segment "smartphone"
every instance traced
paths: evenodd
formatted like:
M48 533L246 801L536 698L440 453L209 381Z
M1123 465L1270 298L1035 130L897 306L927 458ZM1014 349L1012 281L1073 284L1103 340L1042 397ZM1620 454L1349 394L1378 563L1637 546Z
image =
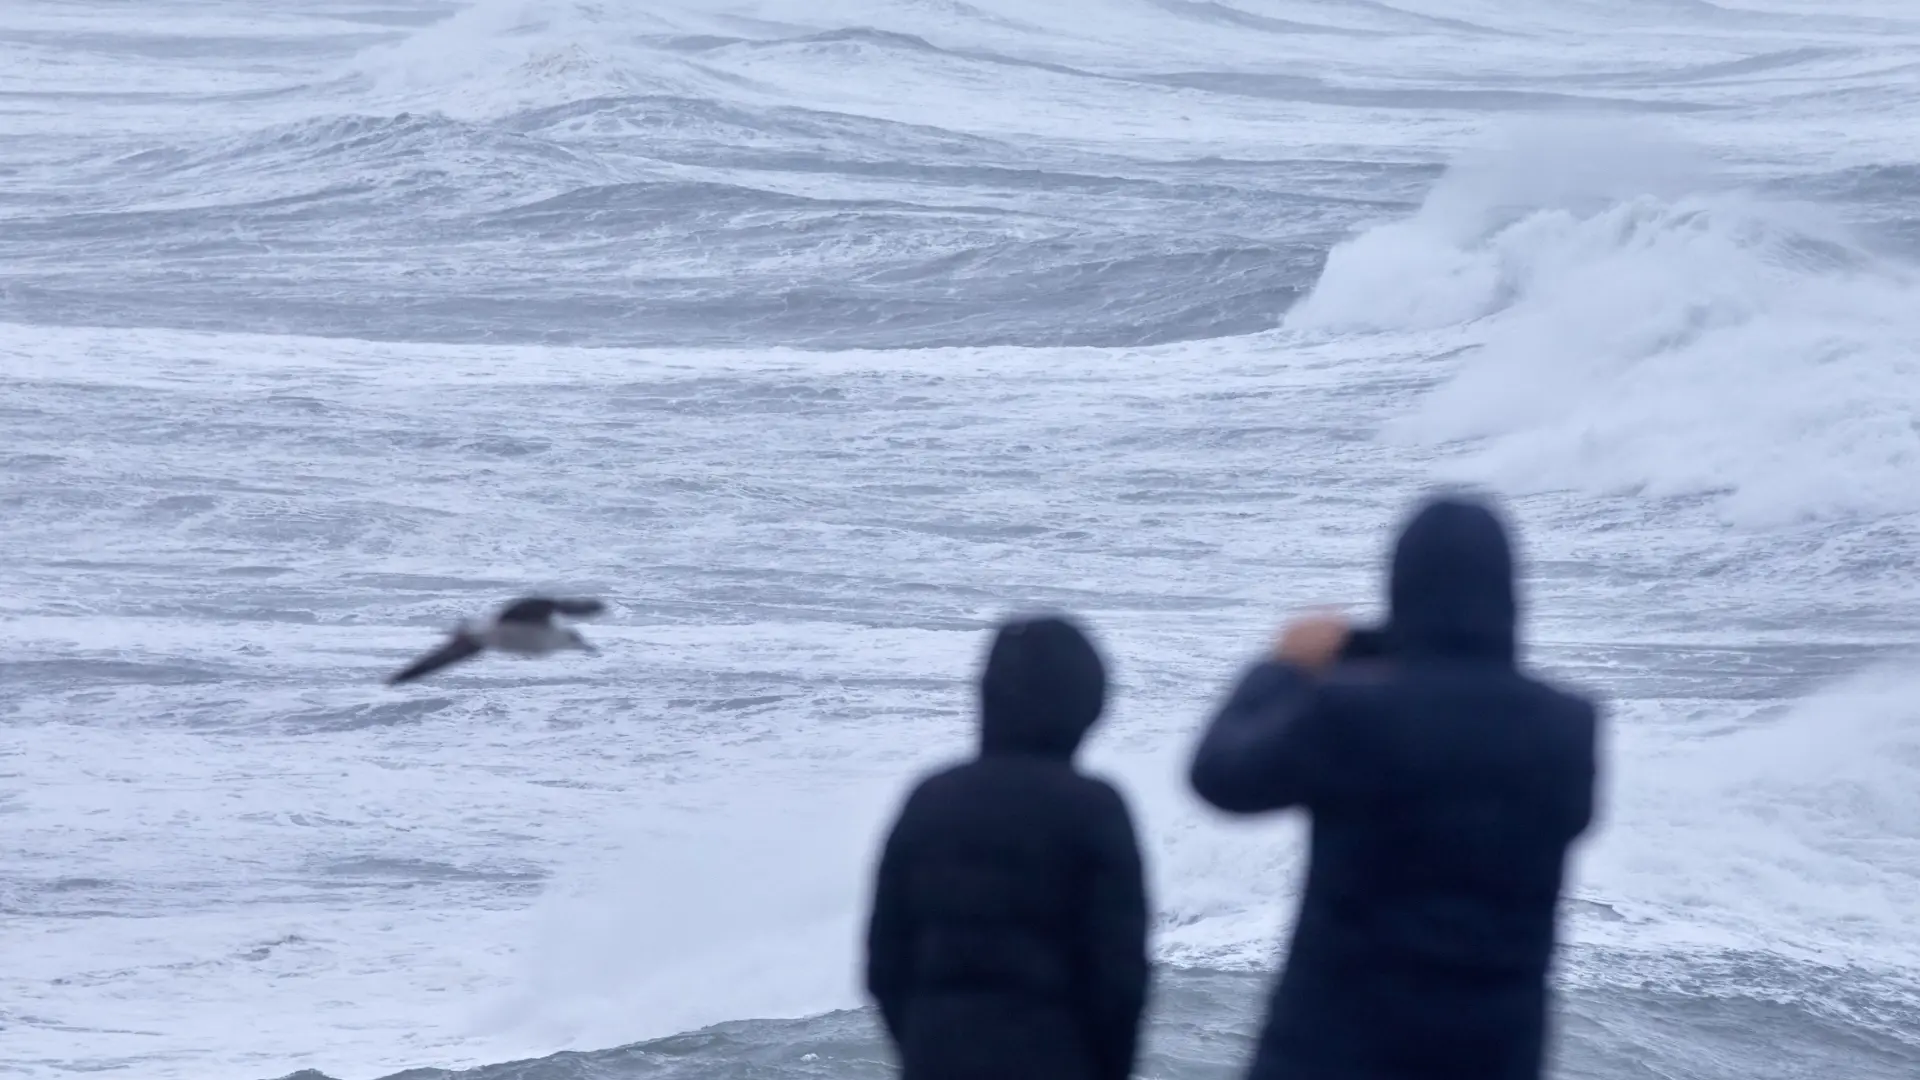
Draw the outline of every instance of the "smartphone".
M1358 661L1384 659L1388 653L1385 628L1373 627L1356 627L1350 631L1339 657L1340 661Z

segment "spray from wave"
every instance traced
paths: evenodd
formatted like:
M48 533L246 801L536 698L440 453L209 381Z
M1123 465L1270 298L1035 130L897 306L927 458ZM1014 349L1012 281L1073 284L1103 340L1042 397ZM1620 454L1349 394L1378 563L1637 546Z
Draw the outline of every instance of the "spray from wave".
M399 41L369 48L358 55L345 73L366 87L375 107L425 109L464 119L488 118L525 109L607 97L654 94L701 94L713 81L667 49L647 46L648 39L682 34L685 28L652 11L629 11L586 0L482 0Z
M1731 950L1774 953L1824 965L1910 971L1920 933L1920 784L1920 680L1911 656L1846 676L1788 706L1766 706L1734 720L1735 731L1677 739L1654 718L1629 709L1613 723L1619 763L1610 773L1602 831L1579 863L1578 888L1620 902L1632 920L1613 934L1605 924L1583 925L1583 935L1638 949L1680 949L1680 956Z
M1696 153L1636 130L1595 123L1551 130L1523 129L1458 163L1412 218L1377 227L1334 249L1312 294L1287 317L1288 329L1308 333L1451 333L1473 349L1458 371L1386 434L1405 445L1461 449L1450 467L1462 477L1522 492L1573 490L1597 494L1711 498L1729 522L1751 526L1920 512L1920 361L1906 344L1920 337L1920 287L1913 269L1874 255L1815 207L1766 201L1733 187Z
M501 1057L603 1047L681 1032L740 1017L789 1018L863 1004L857 967L870 859L898 797L899 778L880 774L843 776L832 786L764 791L749 799L730 787L723 793L665 792L658 801L643 798L613 831L622 837L617 848L572 867L529 913L515 952L516 980L470 1017L471 1033Z

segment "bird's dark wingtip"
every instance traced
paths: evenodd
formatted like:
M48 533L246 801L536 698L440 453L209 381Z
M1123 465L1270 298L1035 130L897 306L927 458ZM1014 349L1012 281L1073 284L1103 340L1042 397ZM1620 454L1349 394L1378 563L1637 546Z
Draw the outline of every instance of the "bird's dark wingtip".
M457 633L435 650L419 658L401 670L389 676L387 681L389 686L412 681L473 656L482 651L481 644L463 632Z

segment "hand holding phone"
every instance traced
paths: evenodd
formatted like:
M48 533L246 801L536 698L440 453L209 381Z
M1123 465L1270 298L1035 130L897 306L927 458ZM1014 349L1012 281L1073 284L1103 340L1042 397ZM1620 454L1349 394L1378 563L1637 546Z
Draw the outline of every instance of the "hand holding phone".
M1293 664L1316 673L1330 666L1340 658L1350 633L1349 624L1343 616L1332 613L1317 613L1294 619L1287 624L1274 645L1273 656L1277 661Z

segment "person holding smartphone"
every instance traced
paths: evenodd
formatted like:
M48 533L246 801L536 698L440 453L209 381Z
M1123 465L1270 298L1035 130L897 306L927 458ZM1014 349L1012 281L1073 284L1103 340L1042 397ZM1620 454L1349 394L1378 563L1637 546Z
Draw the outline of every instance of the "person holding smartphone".
M1251 1080L1538 1080L1545 1056L1548 967L1557 942L1557 917L1568 848L1592 823L1596 778L1598 711L1589 698L1552 687L1522 670L1517 657L1518 606L1508 530L1493 510L1476 500L1431 499L1405 524L1393 552L1386 626L1356 633L1338 616L1319 614L1291 622L1268 657L1252 665L1212 719L1190 764L1189 783L1203 801L1241 816L1302 807L1310 817L1310 858L1298 916L1249 1073Z

